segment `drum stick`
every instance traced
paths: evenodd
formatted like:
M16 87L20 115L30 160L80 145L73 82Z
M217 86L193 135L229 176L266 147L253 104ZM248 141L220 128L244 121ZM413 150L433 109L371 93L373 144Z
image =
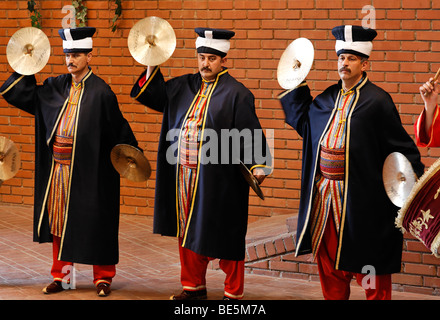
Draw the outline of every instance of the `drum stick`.
M434 84L435 80L436 82L438 78L439 78L440 74L440 68L439 68L436 74L431 82L431 84Z
M430 81L431 85L433 85L434 87L435 80L436 82L440 75L440 68L439 68L436 74L432 80ZM426 96L427 94L425 91L423 95Z

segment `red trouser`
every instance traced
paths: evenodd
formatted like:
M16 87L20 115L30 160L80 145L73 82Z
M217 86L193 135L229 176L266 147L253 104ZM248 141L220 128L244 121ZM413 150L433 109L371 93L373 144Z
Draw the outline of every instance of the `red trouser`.
M350 295L350 283L352 278L355 277L358 284L362 286L362 279L367 275L343 271L339 270L335 270L334 266L338 242L338 238L333 218L330 214L326 226L317 256L317 260L319 273L323 295L326 300L347 300ZM367 288L365 291L367 300L390 300L391 298L392 287L391 274L387 274L383 275L375 275L375 289Z
M58 258L61 237L53 236L53 263L51 273L55 281L62 281L70 283L71 276L67 274L69 274L72 268L69 266L73 266L73 262L59 261ZM105 282L111 284L112 280L116 273L116 265L93 265L93 272L94 278L93 283L97 285L97 284L101 282Z
M206 289L206 272L209 261L214 260L214 258L203 256L181 246L182 239L179 239L179 248L181 267L181 283L184 290L190 291L194 291ZM233 299L240 299L243 297L244 285L244 260L239 261L220 259L219 264L220 267L226 274L224 285L224 295Z

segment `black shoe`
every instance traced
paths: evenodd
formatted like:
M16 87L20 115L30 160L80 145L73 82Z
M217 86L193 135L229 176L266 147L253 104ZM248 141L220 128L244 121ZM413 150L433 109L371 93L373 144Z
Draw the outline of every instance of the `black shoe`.
M65 290L63 287L62 282L60 281L54 281L51 283L42 290L44 292L42 293L48 294L57 293Z
M109 283L105 282L101 282L96 286L97 290L97 295L101 297L105 297L109 295L111 292L111 288Z
M174 295L170 297L170 300L203 300L207 299L207 293L206 289L202 289L204 290L190 291L184 290L178 295Z

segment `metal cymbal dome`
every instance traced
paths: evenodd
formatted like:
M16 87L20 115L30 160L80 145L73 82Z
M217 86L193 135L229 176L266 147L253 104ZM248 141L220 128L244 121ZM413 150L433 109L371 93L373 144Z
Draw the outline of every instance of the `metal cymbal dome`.
M168 60L172 55L176 47L176 37L172 26L165 20L159 17L151 16L143 19L136 23L129 32L128 41L128 48L133 58L140 63L147 66L156 66L161 64Z
M16 31L10 39L7 46L6 53L8 62L12 69L18 73L24 75L30 75L35 74L42 70L46 65L49 59L51 46L48 38L43 31L34 27L27 27Z
M383 168L383 181L386 192L391 201L398 207L402 207L405 201L410 194L415 184L417 179L410 162L403 154L397 152L393 152L385 160Z
M0 136L0 182L10 179L15 176L19 169L21 161L20 154L14 143L10 140L3 136Z
M279 85L284 89L288 90L296 87L305 79L311 68L314 60L314 48L312 43L307 38L298 38L289 44L283 53L280 59L277 70L277 77Z
M148 160L143 154L140 150L130 145L124 144L118 144L112 149L111 154L111 161L114 167L122 177L126 178L131 181L140 182L147 180L151 174L151 168Z

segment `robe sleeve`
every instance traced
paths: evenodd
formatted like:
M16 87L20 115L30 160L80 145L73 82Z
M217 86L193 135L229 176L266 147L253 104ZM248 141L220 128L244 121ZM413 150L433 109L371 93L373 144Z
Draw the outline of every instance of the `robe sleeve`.
M244 144L240 147L244 150L241 155L253 155L250 165L249 159L242 159L242 160L251 172L252 171L257 168L263 169L265 175L269 175L272 171L272 159L270 149L255 110L254 95L247 89L237 95L236 100L234 104L235 108L235 120L234 118L235 127L239 132L243 132L245 130L250 130L253 141L252 144Z
M294 89L289 90L284 92L278 96L282 106L285 113L286 123L293 127L298 133L302 137L304 137L304 132L308 117L308 112L313 99L310 93L310 90L306 82L304 82Z
M160 70L159 66L156 66L148 79L146 77L147 69L143 72L135 83L130 94L130 96L138 101L144 105L155 110L159 112L163 112L168 102L166 90L166 84L162 74Z
M390 95L388 94L380 98L379 100L382 105L380 107L382 114L380 123L381 127L380 129L386 146L385 154L390 154L393 152L398 152L403 154L410 162L416 175L419 177L424 173L424 166L422 162L419 150L413 140L402 125L399 113Z
M141 150L138 145L137 139L136 139L132 130L128 122L124 117L120 110L118 101L116 95L110 90L105 94L104 98L107 108L105 108L107 121L115 142L117 144L128 144L133 146Z
M424 109L415 123L414 127L416 140L417 145L421 147L440 147L440 128L439 109L437 105L430 131L430 136L427 136L425 129L426 113Z
M0 89L0 95L2 95L8 103L20 109L33 115L35 115L36 109L37 104L36 103L37 86L35 76L27 76L21 75L17 73L13 73L2 86Z

